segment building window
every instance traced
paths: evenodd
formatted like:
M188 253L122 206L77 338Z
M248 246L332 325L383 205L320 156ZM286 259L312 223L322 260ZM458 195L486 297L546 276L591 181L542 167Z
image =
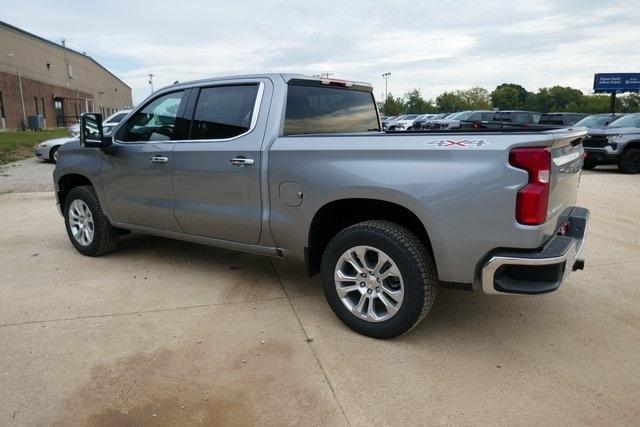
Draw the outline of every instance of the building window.
M41 97L41 102L42 114L45 119L46 117L46 111L44 99L45 98Z
M0 92L0 118L4 118L5 116L4 105L3 101L2 92Z
M34 101L35 107L36 115L39 115L39 109L38 98L36 97L34 97Z

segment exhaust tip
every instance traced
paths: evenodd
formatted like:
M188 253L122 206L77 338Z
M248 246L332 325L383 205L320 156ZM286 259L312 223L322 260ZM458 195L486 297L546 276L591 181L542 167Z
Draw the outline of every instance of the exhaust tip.
M572 270L575 271L580 270L584 270L585 262L583 259L577 259L574 264Z

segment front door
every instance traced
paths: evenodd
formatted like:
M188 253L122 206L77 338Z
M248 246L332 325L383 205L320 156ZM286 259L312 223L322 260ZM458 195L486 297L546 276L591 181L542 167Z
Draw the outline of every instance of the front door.
M182 120L178 118L182 111L185 101L184 90L159 95L131 116L116 132L113 145L106 149L102 172L104 194L107 206L114 221L118 223L141 226L170 231L181 231L173 214L173 195L171 179L172 158L176 140L180 139L184 128Z
M194 106L189 140L177 143L173 153L173 185L175 193L174 213L181 227L186 233L244 243L258 243L261 230L261 200L260 191L261 147L268 111L267 105L260 106L264 92L267 100L272 89L270 81L265 79L256 81L240 80L194 90L195 102L189 102Z

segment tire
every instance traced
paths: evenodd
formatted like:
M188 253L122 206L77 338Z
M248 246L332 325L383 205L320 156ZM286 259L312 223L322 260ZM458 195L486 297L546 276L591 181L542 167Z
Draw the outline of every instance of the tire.
M53 163L57 163L58 152L59 146L56 146L52 147L49 153L49 161Z
M593 161L591 161L585 158L582 169L585 170L593 170L597 165L598 164Z
M339 319L346 325L357 332L370 337L383 339L394 338L407 332L417 325L430 310L434 302L439 281L433 257L418 238L407 229L395 223L381 220L373 220L356 224L341 231L329 242L322 259L321 270L324 294L330 306ZM359 270L364 267L357 257L354 261L353 254L366 248L364 256L367 267L371 272L373 264L380 264L379 252L388 257L390 262L373 269L374 274L366 274L366 279L354 268L352 262L357 262ZM357 281L350 280L338 281L334 279L339 274L356 277ZM378 281L392 270L400 272L400 278L391 276ZM367 298L368 302L361 304L363 298ZM391 302L392 310L386 310ZM403 297L398 292L398 288L403 292ZM341 296L337 288L341 287ZM369 312L373 308L373 315ZM391 296L395 294L401 297Z
M627 174L636 174L640 173L640 148L628 148L623 154L618 166L620 171Z
M65 224L68 236L74 247L82 254L88 256L99 256L114 251L118 244L120 232L110 224L108 219L104 214L101 208L97 197L93 188L89 186L80 186L72 189L67 196L65 201L64 210ZM90 231L86 234L80 233L80 238L74 237L74 230L79 230L77 225L71 225L78 223L78 218L84 218L84 223L88 225L82 229L89 229L93 228L93 233L90 239L86 238ZM87 220L90 216L91 220ZM77 215L81 213L84 215Z

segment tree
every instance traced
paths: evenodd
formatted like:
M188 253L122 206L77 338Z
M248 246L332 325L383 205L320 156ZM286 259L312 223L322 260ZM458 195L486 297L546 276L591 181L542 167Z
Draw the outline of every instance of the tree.
M438 111L447 112L453 112L465 110L487 110L491 108L489 92L485 89L480 87L475 87L467 90L459 90L452 92L445 92L436 98L436 106Z
M487 110L491 109L491 100L489 92L485 89L481 87L475 87L465 90L459 91L462 98L466 103L466 109L473 110Z
M496 88L491 94L491 103L494 108L515 110L520 109L525 109L527 101L531 94L522 86L514 83L503 83L496 87Z
M401 98L394 98L390 92L386 98L382 108L383 114L387 116L396 116L400 114L404 111L404 104Z
M458 90L454 92L444 92L436 98L436 107L437 111L442 112L454 112L461 111L466 109L466 104L460 95Z
M420 90L416 88L406 93L404 97L405 102L404 103L404 112L409 113L427 113L434 112L435 108L431 100L427 100L423 99Z

